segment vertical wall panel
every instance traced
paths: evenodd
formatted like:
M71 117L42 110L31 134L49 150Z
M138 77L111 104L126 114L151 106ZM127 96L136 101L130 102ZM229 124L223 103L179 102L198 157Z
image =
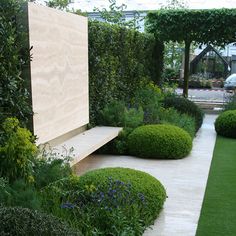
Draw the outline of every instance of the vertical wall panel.
M89 109L88 86L88 41L87 18L73 14L29 3L28 8L29 34L29 44L34 47L31 51L32 56L31 69L32 102L34 115L33 118L34 134L38 136L38 143L44 143L65 134L86 124L89 123Z

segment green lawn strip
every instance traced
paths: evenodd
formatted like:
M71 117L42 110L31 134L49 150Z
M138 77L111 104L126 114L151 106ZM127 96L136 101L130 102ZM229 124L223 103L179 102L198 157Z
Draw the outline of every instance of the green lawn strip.
M205 194L202 208L197 230L196 236L236 236L236 139L231 139L218 136L217 138L212 161Z

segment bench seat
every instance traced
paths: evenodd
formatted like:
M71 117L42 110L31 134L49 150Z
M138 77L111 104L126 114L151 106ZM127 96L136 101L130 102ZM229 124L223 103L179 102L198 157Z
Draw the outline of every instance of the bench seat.
M71 162L71 166L75 165L75 164L83 159L104 145L116 137L117 137L122 128L118 127L111 127L103 126L99 127L100 126L90 129L71 138L53 148L54 151L63 155L64 155L69 152L70 149L74 149L71 155L74 158Z

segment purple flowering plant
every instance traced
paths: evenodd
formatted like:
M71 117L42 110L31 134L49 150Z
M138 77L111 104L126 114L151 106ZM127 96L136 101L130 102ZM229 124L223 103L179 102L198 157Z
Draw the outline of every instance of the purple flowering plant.
M113 178L109 177L107 181L107 187L98 186L90 185L85 187L82 191L68 192L68 196L64 195L60 206L61 210L65 212L65 217L73 217L74 224L86 235L112 235L120 235L124 233L127 235L141 235L145 228L145 222L140 217L142 210L146 205L145 195L140 192L135 197L132 193L132 185L119 180L114 180Z

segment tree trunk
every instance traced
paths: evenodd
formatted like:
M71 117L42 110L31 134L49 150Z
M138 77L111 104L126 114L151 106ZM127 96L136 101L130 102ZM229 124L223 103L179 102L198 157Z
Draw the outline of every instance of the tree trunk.
M189 75L189 70L190 70L189 66L190 62L189 64L190 56L190 48L191 42L185 41L185 53L184 70L184 79L183 92L183 96L187 98L188 96L188 91Z

